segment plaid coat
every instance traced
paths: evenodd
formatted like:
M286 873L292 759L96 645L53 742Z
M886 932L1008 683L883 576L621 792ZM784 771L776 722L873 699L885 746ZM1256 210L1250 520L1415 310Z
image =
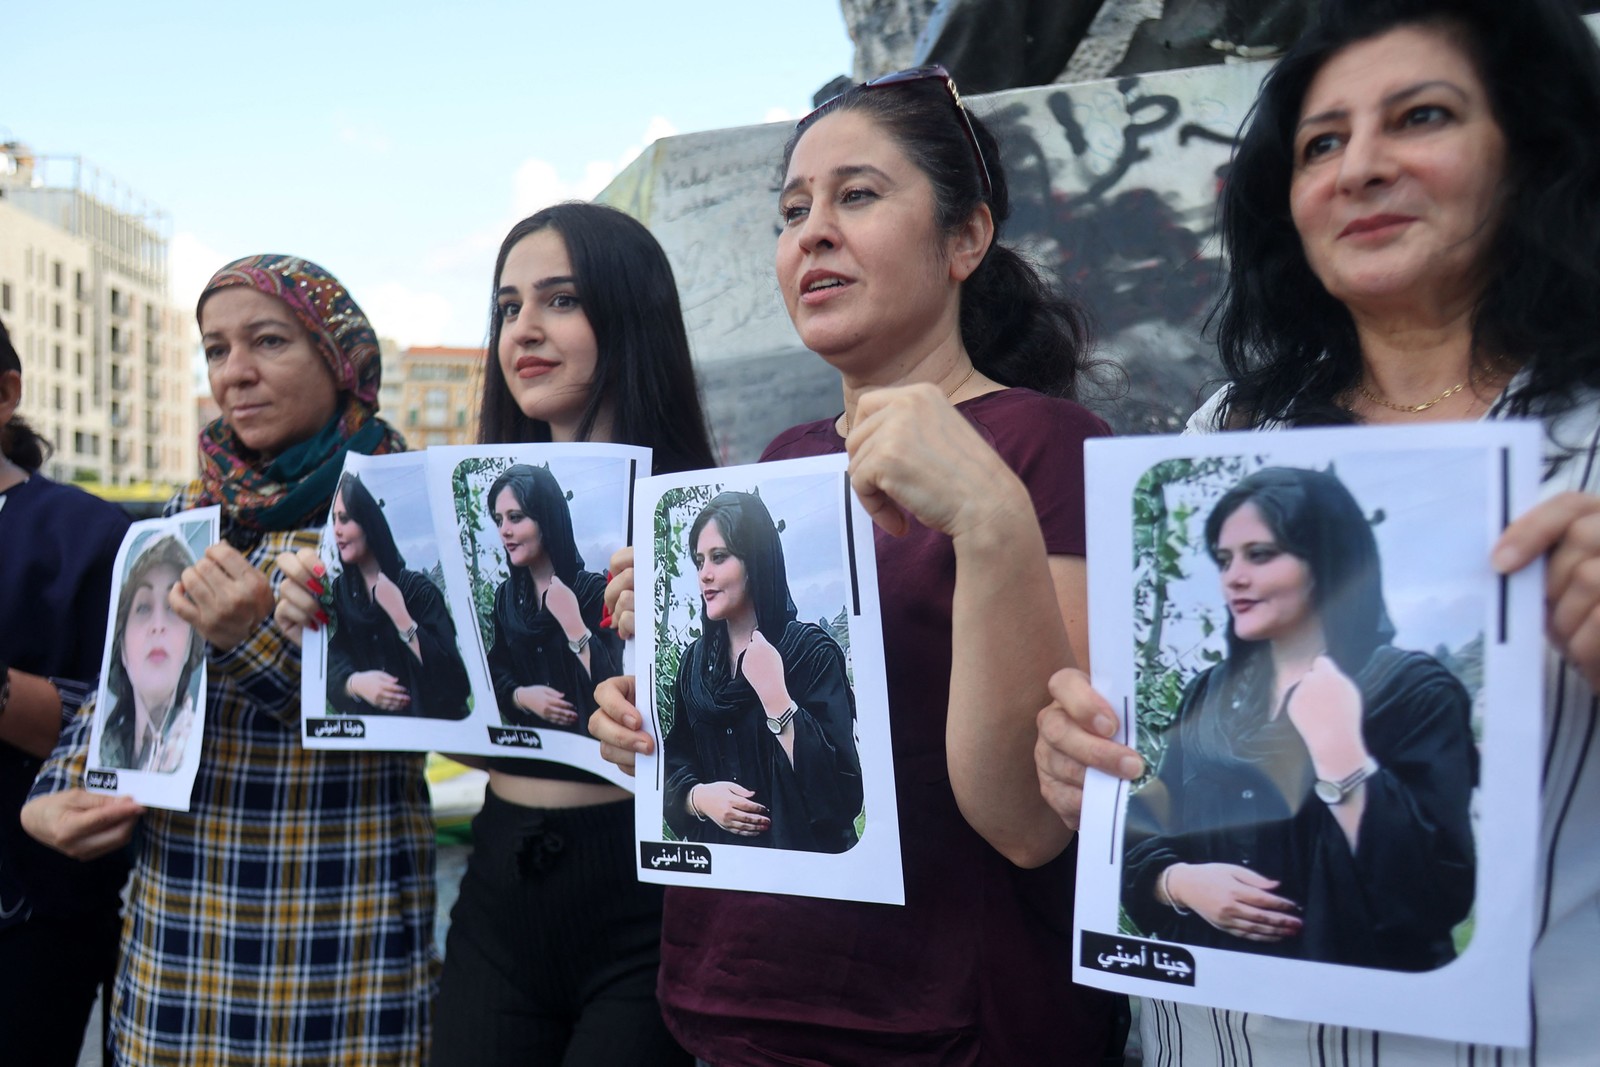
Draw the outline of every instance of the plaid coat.
M433 832L422 755L309 751L300 745L300 652L271 619L233 650L207 649L209 673L203 750L190 813L149 809L141 819L110 1022L119 1065L415 1065L426 1060L429 1007L437 982ZM93 700L74 718L35 782L34 796L82 785ZM275 582L277 553L316 545L316 530L268 533L247 557ZM190 507L200 490L197 482L178 497L169 511Z

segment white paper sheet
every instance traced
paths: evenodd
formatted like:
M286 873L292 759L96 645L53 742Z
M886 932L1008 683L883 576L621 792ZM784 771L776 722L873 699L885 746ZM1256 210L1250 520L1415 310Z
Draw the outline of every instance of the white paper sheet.
M1527 996L1532 939L1542 679L1542 567L1535 565L1504 581L1488 565L1489 550L1506 522L1536 501L1540 431L1535 424L1495 422L1453 426L1350 428L1089 441L1086 448L1090 614L1095 686L1122 716L1122 742L1135 737L1153 775L1137 788L1092 771L1086 783L1078 865L1075 980L1133 994L1277 1016L1475 1042L1525 1046L1529 1038ZM1410 860L1383 851L1387 827L1404 825L1400 799L1427 810L1442 769L1406 760L1368 716L1360 721L1365 742L1382 769L1365 792L1352 863L1347 836L1324 834L1316 854L1302 830L1331 825L1335 810L1298 778L1282 792L1284 811L1262 805L1262 822L1227 824L1261 785L1245 777L1260 767L1308 767L1303 736L1319 722L1285 696L1297 757L1251 748L1246 770L1218 771L1200 727L1218 706L1194 701L1183 730L1162 728L1201 672L1227 657L1230 618L1267 634L1272 593L1226 585L1205 539L1206 519L1225 491L1264 466L1332 472L1354 498L1374 534L1394 648L1432 654L1466 689L1480 770L1465 813L1451 791L1450 819L1470 819L1476 871L1453 880L1430 858L1417 867L1471 909L1450 928L1442 963L1420 970L1396 970L1399 947L1442 920L1423 903L1416 925L1398 920L1405 903L1362 896L1378 876ZM1285 860L1273 871L1248 854L1232 865L1273 884L1302 926L1273 942L1253 941L1175 916L1153 891L1145 901L1136 875L1167 870L1173 857L1220 871L1220 839L1236 834L1250 846L1285 842L1355 876L1340 881ZM1269 735L1240 719L1221 732L1231 754ZM1142 914L1170 937L1145 936L1129 910ZM1400 723L1422 699L1401 686ZM1319 618L1331 616L1326 589L1310 593ZM1275 836L1278 820L1311 820ZM1382 707L1381 699L1361 692L1362 709Z
M771 775L723 761L716 768L701 765L691 734L724 729L696 712L681 711L697 727L670 735L670 747L637 761L636 814L641 881L902 904L904 897L872 525L848 484L845 456L829 456L656 477L641 481L635 523L639 679L637 700L649 732L661 742L678 710L674 687L685 657L706 632L705 605L688 537L703 507L722 491L758 494L779 532L788 589L811 649L821 649L811 672L785 661L784 677L808 734L794 724L795 763L775 763L788 758L765 722L731 722L725 729L730 745L743 736L755 761L778 768ZM671 831L664 808L674 765L707 786L747 781L770 821L743 844L732 843L686 809L673 820L685 833ZM825 775L807 779L807 788L776 802L767 784L805 758L818 735L834 738ZM819 783L836 799L859 788L863 804L842 836L815 786ZM853 738L846 734L839 676L842 672L855 701ZM807 815L830 828L809 840L810 830L796 829ZM763 846L763 833L788 838L788 847ZM706 658L716 671L726 666L726 655ZM859 785L848 781L854 764L859 768ZM762 715L767 709L754 704L748 715Z
M557 484L570 519L574 547L580 557L586 590L602 582L611 554L627 544L634 479L651 468L649 449L605 444L527 444L450 447L384 457L351 457L346 469L357 471L383 503L383 510L409 570L422 572L443 591L455 632L456 649L472 694L464 716L459 706L419 708L420 714L369 709L329 696L328 629L306 636L304 706L324 708L324 714L306 716L306 747L427 751L538 758L582 768L626 786L632 781L599 757L598 744L586 733L586 713L563 726L513 708L504 715L497 699L488 656L495 643L493 611L496 595L511 575L487 494L501 474L518 463L545 469ZM614 654L615 634L598 627L598 617L591 624L590 664L596 664L601 641ZM322 552L331 580L339 569L330 524ZM581 704L581 698L571 692L561 696L567 705ZM551 679L528 677L519 684L543 684Z
M214 506L187 511L172 517L132 523L118 552L84 783L90 791L129 796L148 806L188 812L203 743L207 702L207 665L204 640L167 606L167 594L177 577L219 539L220 508Z

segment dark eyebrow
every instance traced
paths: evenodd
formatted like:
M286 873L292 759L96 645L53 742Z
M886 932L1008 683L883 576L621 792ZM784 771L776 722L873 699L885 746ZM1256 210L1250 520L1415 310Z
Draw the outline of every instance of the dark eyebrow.
M564 285L576 286L575 278L569 275L561 275L548 277L535 282L532 287L534 291L542 291ZM515 297L520 294L515 286L501 286L497 292L497 298L510 297Z
M244 325L245 330L252 333L264 328L275 328L287 332L293 332L293 326L286 320L271 318L263 318L251 321ZM202 342L207 339L221 337L221 331L213 330L202 333Z
M846 179L863 175L876 177L884 181L893 183L893 179L889 175L877 168L869 164L840 165L831 172L833 177L841 179ZM803 183L804 179L798 176L789 180L783 187L780 193L780 197L785 196Z
M1384 108L1392 107L1411 97L1434 88L1444 88L1450 90L1464 100L1470 99L1467 92L1454 83L1442 78L1418 83L1385 96L1382 101ZM1303 118L1296 126L1297 133L1306 126L1349 117L1346 109L1333 109Z

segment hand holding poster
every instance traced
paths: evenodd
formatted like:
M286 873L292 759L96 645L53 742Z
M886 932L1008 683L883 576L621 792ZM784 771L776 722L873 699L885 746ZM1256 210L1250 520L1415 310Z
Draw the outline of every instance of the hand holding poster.
M636 821L642 881L896 903L904 902L871 523L850 489L843 455L651 478L641 482L635 525L637 581L641 596L639 708L661 748L637 761Z
M1497 1044L1527 1041L1526 993L1532 932L1533 839L1537 799L1540 671L1540 576L1532 570L1505 580L1489 569L1489 550L1508 517L1532 504L1537 484L1538 427L1503 423L1454 427L1345 429L1092 442L1089 451L1091 598L1096 688L1122 713L1125 735L1146 759L1147 776L1131 785L1091 772L1085 788L1077 902L1077 981L1127 992L1285 1017Z
M204 636L173 610L169 597L183 575L218 538L219 508L209 507L132 524L116 559L106 644L91 731L85 783L91 791L131 796L145 805L188 811L204 735L207 673Z

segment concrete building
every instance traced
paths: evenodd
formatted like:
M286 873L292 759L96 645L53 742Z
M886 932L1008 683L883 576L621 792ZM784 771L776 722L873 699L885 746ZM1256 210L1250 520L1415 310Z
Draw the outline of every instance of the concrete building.
M478 415L481 397L483 349L476 348L417 347L401 350L394 361L385 356L385 380L380 396L382 415L402 432L413 450L439 445L471 444L477 441Z
M188 481L196 470L196 426L190 354L192 331L188 309L173 308L168 295L166 220L161 212L79 158L39 158L15 142L0 145L0 311L25 368L22 414L56 448L45 469L50 477L124 486L148 483L171 485Z

